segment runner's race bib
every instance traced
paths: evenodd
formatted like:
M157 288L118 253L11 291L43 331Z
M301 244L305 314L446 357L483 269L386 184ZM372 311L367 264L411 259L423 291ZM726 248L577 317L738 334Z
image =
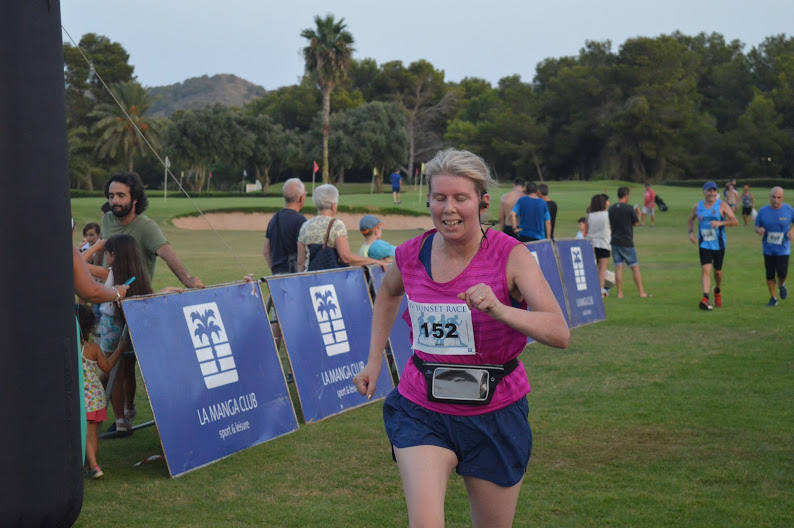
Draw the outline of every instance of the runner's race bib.
M701 228L700 232L702 241L707 242L717 241L717 236L715 228Z
M446 304L442 303L421 303L408 300L408 306L413 333L413 348L429 354L442 355L472 355L476 353L471 312L465 303Z
M785 233L781 232L766 232L767 238L766 240L768 244L781 245L783 242Z

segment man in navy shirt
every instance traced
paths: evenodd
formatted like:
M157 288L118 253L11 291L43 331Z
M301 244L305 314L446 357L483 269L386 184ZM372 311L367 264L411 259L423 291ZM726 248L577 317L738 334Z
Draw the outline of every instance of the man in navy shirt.
M527 242L546 239L550 237L551 229L551 219L548 207L546 203L542 198L538 197L538 188L536 184L532 182L528 182L526 188L528 195L523 197L518 200L511 211L510 216L513 229L520 241Z
M264 244L263 255L273 274L292 273L297 272L297 241L300 228L307 219L300 212L305 202L306 197L305 186L299 178L290 178L283 184L282 191L286 205L273 216L268 224Z
M789 262L791 238L794 233L794 209L788 204L783 203L783 188L775 186L770 190L770 204L761 208L756 218L755 227L756 232L762 236L763 251L766 273L767 286L770 293L770 299L767 306L772 307L776 306L778 302L775 292L776 283L775 276L777 274L777 283L781 299L787 299L787 290L785 284Z

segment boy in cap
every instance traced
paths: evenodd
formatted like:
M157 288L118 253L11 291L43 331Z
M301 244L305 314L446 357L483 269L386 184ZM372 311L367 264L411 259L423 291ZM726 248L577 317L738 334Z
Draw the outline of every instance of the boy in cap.
M360 221L360 230L365 239L359 251L359 255L362 256L380 260L388 258L393 258L395 253L396 247L381 239L382 233L382 222L375 215L365 215Z
M714 295L714 304L717 308L722 306L721 290L720 290L723 274L722 270L726 243L724 227L737 226L738 222L730 206L725 202L720 200L716 182L708 181L703 186L704 199L695 204L688 221L690 242L699 244L701 268L701 279L703 295L699 305L700 310L710 311L714 308L709 301L710 283L710 277L712 268L715 282ZM694 231L696 218L698 232L696 237Z

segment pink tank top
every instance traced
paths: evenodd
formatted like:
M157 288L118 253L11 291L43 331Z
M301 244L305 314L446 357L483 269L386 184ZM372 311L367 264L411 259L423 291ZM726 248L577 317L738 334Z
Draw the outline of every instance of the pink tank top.
M521 243L516 239L494 230L487 231L487 243L483 245L463 272L449 282L439 284L429 277L423 263L419 259L419 252L423 242L435 229L399 245L396 251L395 262L400 271L406 293L412 301L423 303L463 303L456 295L481 282L489 285L499 300L506 305L511 305L505 270L509 254L513 247ZM530 385L522 363L499 383L489 404L482 406L474 406L433 402L428 400L425 379L412 361L408 361L402 373L398 387L400 394L418 405L436 412L462 416L477 415L497 410L513 403L529 393ZM463 364L503 364L519 356L527 342L527 336L473 308L472 315L476 355L437 355L427 354L418 349L414 351L420 359L436 362ZM403 316L410 328L412 322L407 310ZM526 304L522 301L521 308L526 310ZM410 336L413 343L413 328Z

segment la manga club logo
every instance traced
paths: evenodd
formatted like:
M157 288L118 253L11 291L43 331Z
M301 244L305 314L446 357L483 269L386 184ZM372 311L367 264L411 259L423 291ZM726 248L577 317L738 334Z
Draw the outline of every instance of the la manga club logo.
M586 277L582 254L581 247L572 247L570 248L575 282L577 291L583 291L587 289Z
M335 289L332 283L320 286L310 287L309 291L317 320L323 339L327 355L332 356L350 351L349 342Z
M238 375L230 344L216 302L211 302L183 307L183 312L201 371L206 387L210 389L238 381Z

